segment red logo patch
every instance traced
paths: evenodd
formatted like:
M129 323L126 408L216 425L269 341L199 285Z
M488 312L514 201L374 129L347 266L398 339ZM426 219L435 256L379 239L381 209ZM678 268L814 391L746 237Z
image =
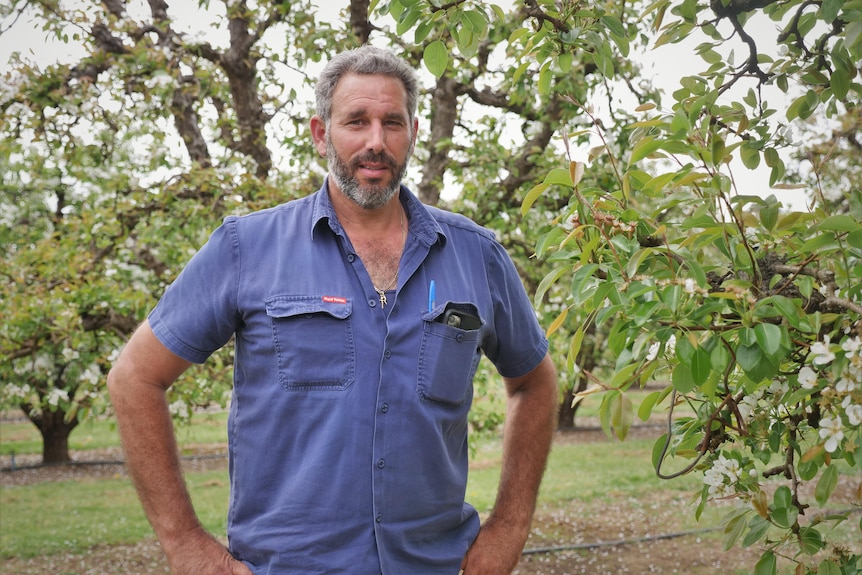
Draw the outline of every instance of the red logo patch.
M347 299L342 297L332 296L322 296L322 301L326 303L330 303L345 304L347 303Z

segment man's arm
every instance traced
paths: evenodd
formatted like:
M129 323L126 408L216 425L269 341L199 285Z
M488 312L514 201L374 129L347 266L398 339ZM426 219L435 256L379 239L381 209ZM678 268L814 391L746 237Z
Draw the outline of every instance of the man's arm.
M527 375L513 379L505 378L508 400L504 436L501 478L494 509L482 526L462 565L464 575L498 575L510 573L516 567L530 531L538 490L544 471L556 426L558 398L555 367L547 354L540 364Z
M172 573L180 575L252 575L245 565L235 560L219 542L204 530L195 513L183 477L165 392L191 363L170 352L157 338L146 321L136 330L108 375L108 387L116 415L128 469L145 512L166 554Z

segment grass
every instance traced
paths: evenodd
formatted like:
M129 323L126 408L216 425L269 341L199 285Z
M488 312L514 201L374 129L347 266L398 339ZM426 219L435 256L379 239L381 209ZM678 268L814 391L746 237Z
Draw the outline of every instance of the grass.
M150 537L152 533L128 479L120 476L110 479L68 481L9 487L0 489L0 557L30 557L67 551L81 551L97 544L128 544ZM670 488L685 491L694 484L662 484L652 473L649 461L652 440L635 439L624 443L612 442L585 443L565 442L555 446L540 496L543 506L575 501L594 505L619 497L628 497L650 490ZM226 471L187 474L187 481L197 510L204 524L215 533L224 533L228 494L228 480ZM468 500L483 513L492 507L499 477L500 439L483 439L476 447L468 488ZM197 415L193 425L177 430L181 446L225 442L225 414ZM7 454L13 450L19 453L41 451L38 433L30 423L3 423L0 429L0 452ZM85 423L72 434L71 449L88 449L117 446L116 430L108 420Z
M83 553L95 545L133 544L152 537L152 532L128 479L119 475L112 478L53 482L0 488L0 560L16 557L23 559L66 552ZM580 441L576 433L555 443L540 493L539 508L548 512L565 511L584 521L600 517L610 508L623 509L630 504L634 512L646 509L657 500L661 506L674 501L669 512L675 516L663 527L673 531L717 526L729 507L708 506L700 523L696 522L689 501L702 484L699 476L693 475L670 481L658 480L651 467L652 439L631 438L626 441ZM229 490L226 470L186 474L186 478L195 506L204 525L215 534L225 534ZM466 498L483 514L492 508L500 473L500 439L483 437L475 446ZM224 443L226 439L225 414L197 415L193 425L177 430L181 448L194 445ZM0 454L41 452L38 432L28 423L5 423L0 423ZM115 427L107 420L85 423L72 434L71 449L115 448L118 443ZM719 531L701 535L718 542L723 534Z
M227 439L226 425L227 413L201 413L194 416L190 425L178 426L177 435L180 446L198 444L226 443ZM42 453L42 439L36 427L27 420L16 420L9 422L5 421L0 424L0 456L8 456L13 452L17 454ZM73 451L116 447L119 443L115 421L103 418L84 421L74 429L69 438L69 448Z

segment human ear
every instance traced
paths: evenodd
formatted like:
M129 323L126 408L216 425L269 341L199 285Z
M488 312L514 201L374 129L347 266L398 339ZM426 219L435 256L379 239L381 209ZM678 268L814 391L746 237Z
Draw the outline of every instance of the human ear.
M314 145L320 155L324 157L326 156L326 124L319 116L315 115L310 119L310 130Z

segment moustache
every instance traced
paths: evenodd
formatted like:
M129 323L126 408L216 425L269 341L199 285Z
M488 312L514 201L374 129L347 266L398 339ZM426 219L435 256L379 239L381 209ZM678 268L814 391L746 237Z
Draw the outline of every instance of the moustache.
M395 159L384 152L372 152L368 151L359 156L355 157L351 162L351 166L355 168L359 167L362 163L381 163L392 169L396 169L398 167Z

